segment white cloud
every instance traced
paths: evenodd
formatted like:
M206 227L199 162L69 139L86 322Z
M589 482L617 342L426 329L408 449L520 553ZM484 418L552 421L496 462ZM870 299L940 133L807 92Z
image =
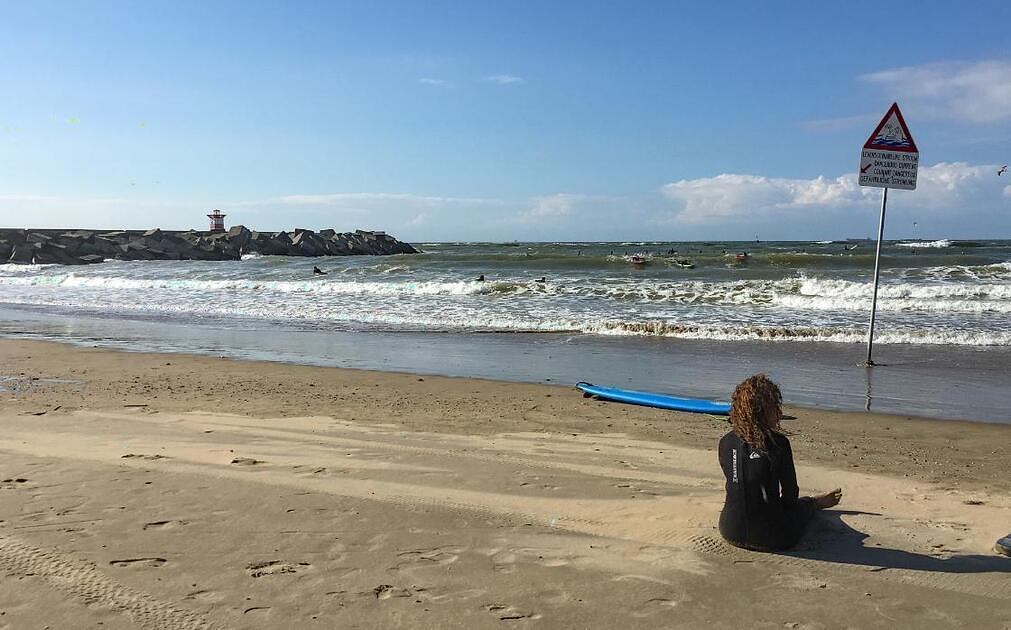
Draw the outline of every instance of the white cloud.
M991 60L972 63L939 63L895 68L863 75L858 78L865 82L883 86L905 106L918 110L921 115L978 123L992 123L1011 119L1011 61Z
M533 197L526 202L526 208L511 215L503 215L502 223L518 223L532 225L543 224L559 225L582 221L600 224L609 222L615 213L615 209L630 205L631 199L596 195L569 193L557 193L552 195Z
M856 173L848 173L832 179L821 176L810 179L791 179L742 174L723 174L711 177L673 182L662 187L663 195L681 205L668 217L675 222L689 225L728 224L736 220L771 221L817 212L827 215L838 210L846 210L856 207L874 207L878 199L878 189L858 186ZM913 193L890 196L891 204L931 211L962 211L980 206L992 206L999 199L1002 184L995 175L996 165L970 165L964 162L938 164L919 168L918 189Z
M964 162L942 163L933 166L921 167L919 171L916 203L921 208L939 209L958 208L973 202L977 197L998 191L1001 183L996 176L997 167L992 165L970 165Z
M841 176L831 180L821 176L813 179L790 179L741 174L722 174L712 177L677 181L665 185L662 190L665 196L684 205L676 214L678 220L687 223L713 223L740 216L767 216L815 206L831 207L862 202L866 194L857 184L855 175Z
M354 205L364 205L387 204L392 202L416 207L423 206L428 207L450 205L499 205L504 203L499 199L417 195L408 193L360 192L304 195L289 195L270 200L240 203L251 205L280 204L287 205L313 205L335 207Z
M561 193L553 195L533 198L534 206L524 213L524 216L529 217L564 216L570 214L573 208L579 200L586 196Z
M517 84L524 84L526 80L520 77L504 74L485 76L484 81L492 82L500 85Z
M314 229L329 227L341 230L357 227L383 229L400 238L430 240L458 238L454 235L477 229L498 216L515 212L519 203L495 198L442 196L392 192L339 192L322 194L296 194L267 199L232 203L236 216L242 214L252 226L268 221L276 224L278 217L283 217L284 224L276 227L287 229L296 225Z
M369 226L393 232L397 227L427 225L440 218L453 224L449 217L457 216L461 224L469 216L497 207L512 212L521 207L519 203L490 198L474 198L375 192L351 192L326 194L299 194L254 200L238 200L210 199L181 201L106 197L70 197L23 194L0 195L0 227L129 229L144 229L154 227L166 229L206 229L205 214L215 207L226 212L228 225L243 224L253 229L274 230L302 227L314 229L330 227L343 230Z
M206 229L206 213L217 206L228 215L227 222L265 231L295 228L382 229L408 241L461 240L540 240L747 239L760 232L764 238L835 238L870 235L876 226L880 189L858 187L855 172L835 177L781 178L750 174L726 174L672 182L659 189L636 195L610 196L568 192L517 199L429 195L395 192L340 192L321 194L295 194L250 200L200 199L183 201L110 197L79 198L23 194L0 195L0 225L7 227ZM1011 237L1011 180L996 175L997 166L953 162L920 167L917 191L895 191L889 195L889 230L907 230L917 220L921 236L929 232L939 237Z
M452 84L448 81L442 79L423 77L418 80L419 84L427 85L443 87L450 87Z

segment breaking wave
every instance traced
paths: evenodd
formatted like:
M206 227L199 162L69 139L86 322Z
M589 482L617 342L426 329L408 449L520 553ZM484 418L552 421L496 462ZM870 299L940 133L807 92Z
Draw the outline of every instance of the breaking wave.
M933 241L929 241L897 243L895 245L900 247L917 248L946 248L952 246L952 240L944 239Z
M663 322L608 322L586 328L584 332L600 334L623 335L657 336L690 339L726 340L787 341L858 343L866 341L866 330L862 328L823 327L734 326L711 324L687 324ZM982 346L995 345L1004 346L1011 345L1011 332L953 331L913 329L877 330L874 342L883 344L978 345Z
M53 311L101 313L110 317L151 317L183 322L206 317L216 326L239 326L245 320L292 322L313 328L351 330L551 333L726 340L861 343L873 290L869 279L874 260L869 247L857 254L846 243L702 244L675 244L682 254L653 253L652 265L635 269L620 258L640 244L573 244L569 243L447 247L417 257L354 257L311 260L269 256L218 262L118 262L84 267L0 265L0 302ZM1011 246L989 241L965 254L958 241L907 242L887 253L879 293L879 343L1011 345ZM747 262L735 264L733 252L750 247ZM690 258L697 267L688 270L673 263L680 257ZM314 263L329 273L320 277L310 274ZM926 248L914 256L906 247Z
M855 311L868 309L872 291L870 282L818 277L802 277L768 280L662 282L658 281L586 281L564 280L541 283L531 278L481 282L474 280L442 281L380 281L335 279L334 275L304 280L130 278L118 276L90 276L71 273L37 275L21 274L0 277L0 286L46 288L56 291L87 289L118 291L144 291L147 299L155 299L159 290L197 295L246 296L250 299L267 294L318 296L424 297L429 296L492 298L556 297L607 302L693 306L779 308L821 311ZM1002 263L984 268L946 268L933 271L939 278L960 273L990 278L989 282L881 282L878 294L879 310L888 311L967 313L1011 313L1011 280L1011 263ZM386 274L406 271L406 267L390 266L377 271Z

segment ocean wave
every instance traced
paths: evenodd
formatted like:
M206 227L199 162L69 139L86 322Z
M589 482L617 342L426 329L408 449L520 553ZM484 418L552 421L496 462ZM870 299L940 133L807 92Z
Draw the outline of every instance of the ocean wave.
M228 292L246 291L253 293L269 292L332 295L468 295L500 293L546 292L545 285L532 280L504 282L454 281L387 282L351 281L331 281L322 277L315 277L311 280L286 281L237 279L212 280L208 279L146 279L109 276L82 276L71 273L26 277L0 277L0 286L26 286L56 288L92 288L122 290L152 290L162 289L195 292Z
M899 247L918 248L946 248L951 246L952 242L948 239L940 239L940 240L925 242L927 241L897 243L894 245Z
M1011 261L984 265L948 265L932 267L923 269L921 273L925 277L941 280L953 280L960 281L966 279L995 279L1004 278L1011 279Z
M114 304L94 299L60 300L56 305L64 308L100 310L114 314L141 313L189 321L194 316L230 319L249 318L273 321L313 322L314 327L329 325L352 330L362 329L392 332L529 333L553 333L739 341L859 343L865 342L865 324L833 325L692 322L669 319L606 318L556 315L549 312L493 312L451 307L426 311L384 308L347 308L325 303L308 304L222 303L214 301L176 301L157 303L130 300ZM880 325L874 339L880 344L964 345L969 346L1011 346L1011 330L988 330L932 325L917 327L907 325ZM51 301L29 300L22 303L40 306L53 305Z
M775 280L697 281L662 282L630 279L598 281L559 280L541 283L531 279L492 280L482 282L475 280L382 281L350 280L334 275L300 280L209 279L160 279L69 273L0 276L0 287L36 287L53 290L78 289L185 292L193 295L238 294L296 294L308 296L483 296L503 298L550 297L609 302L667 305L701 305L723 307L775 307L824 311L850 311L868 309L873 287L870 282L803 276ZM1011 313L1011 282L884 282L878 287L879 306L881 310L966 313L996 312ZM387 274L409 271L406 266L386 266L372 270ZM1011 264L993 265L994 280ZM145 298L157 300L156 293Z
M864 325L804 325L790 324L688 322L666 319L575 317L573 313L555 313L551 310L512 312L449 307L428 310L364 307L356 302L291 303L277 302L241 302L224 303L213 300L177 300L158 303L132 300L111 304L105 299L62 299L56 302L34 299L24 300L24 304L53 305L74 309L94 309L121 314L136 312L189 321L195 316L212 318L222 323L238 318L272 321L311 322L314 327L335 326L343 330L371 330L389 332L526 333L575 334L729 341L863 343L866 335ZM905 325L880 326L874 340L880 344L960 345L965 346L1011 346L1011 330L983 330L934 324L921 327Z
M894 283L881 282L878 289L878 299L904 299L931 300L953 298L1011 300L1011 283ZM837 279L815 278L801 278L796 293L802 296L842 298L848 299L859 298L870 298L873 291L873 283Z
M882 299L880 295L877 304L877 311L896 312L940 313L964 314L979 313L1011 313L1011 303L992 300L922 300L894 298ZM775 305L787 308L829 312L852 311L869 311L871 304L870 295L862 299L824 298L801 296L783 296L774 299Z
M0 265L0 273L24 274L34 273L49 268L59 266L55 264L25 264L5 263Z
M688 324L659 321L641 322L608 322L583 328L583 332L607 335L654 336L690 339L741 341L745 340L766 341L857 343L866 342L866 331L861 328L825 327L743 326L705 324ZM1011 345L1011 332L950 330L936 329L879 329L875 336L875 342L881 344L903 344L1001 346Z

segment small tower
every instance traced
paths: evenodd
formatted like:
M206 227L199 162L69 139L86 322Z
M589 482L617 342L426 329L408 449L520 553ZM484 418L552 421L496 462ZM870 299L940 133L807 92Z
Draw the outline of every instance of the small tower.
M224 221L226 215L216 208L211 214L206 215L210 220L210 232L225 232Z

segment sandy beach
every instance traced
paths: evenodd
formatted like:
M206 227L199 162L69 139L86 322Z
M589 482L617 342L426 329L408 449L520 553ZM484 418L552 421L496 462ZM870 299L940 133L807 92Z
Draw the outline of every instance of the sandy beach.
M0 407L0 628L488 628L508 626L551 628L876 628L1011 628L1011 559L993 553L993 541L1011 531L1011 484L1006 465L1011 426L793 408L786 410L803 493L843 486L845 496L838 509L822 512L797 551L760 555L723 544L715 528L724 493L714 446L727 427L723 419L609 404L585 399L572 388L163 354L127 353L32 341L1 340Z

